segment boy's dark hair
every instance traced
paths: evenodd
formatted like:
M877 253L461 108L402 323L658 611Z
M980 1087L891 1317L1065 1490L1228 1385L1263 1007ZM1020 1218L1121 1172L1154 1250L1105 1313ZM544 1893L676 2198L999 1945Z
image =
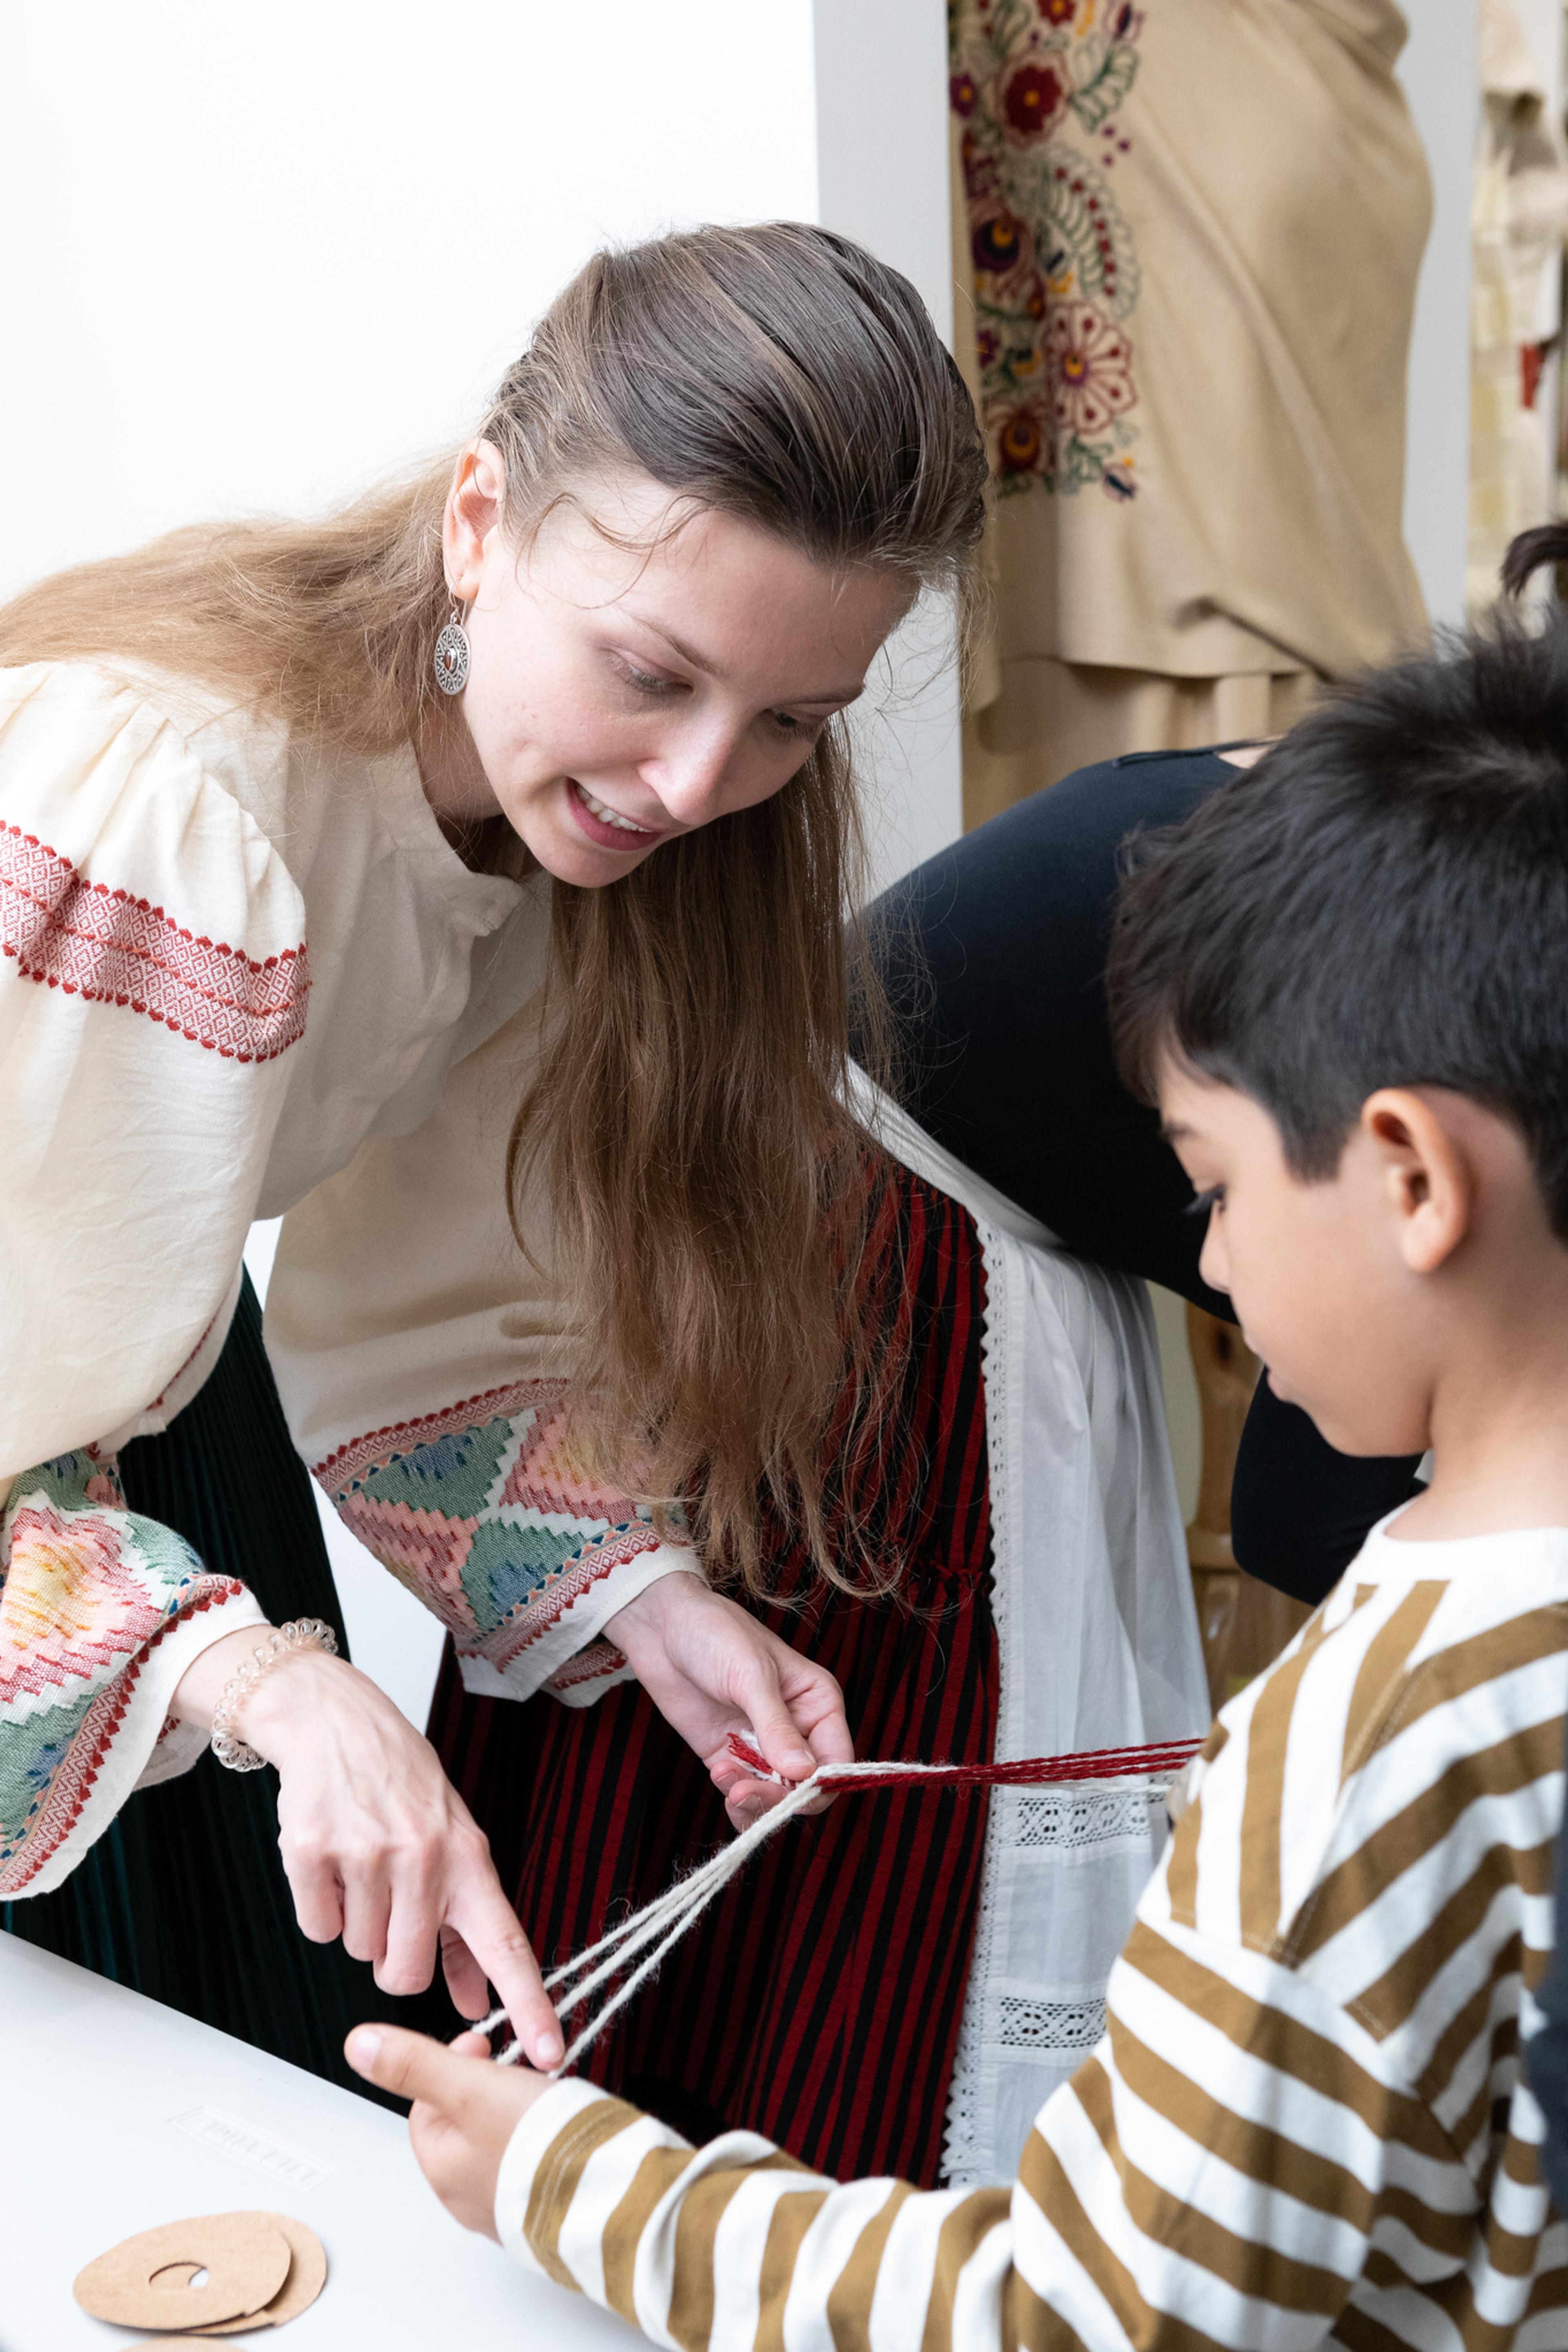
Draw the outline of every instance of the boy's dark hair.
M1257 766L1211 794L1181 826L1134 838L1117 908L1107 982L1118 1065L1132 1091L1152 1101L1160 1057L1169 1053L1256 1099L1277 1121L1289 1166L1305 1180L1332 1176L1366 1096L1385 1085L1454 1088L1512 1121L1526 1140L1554 1233L1568 1241L1568 617L1557 614L1533 636L1506 615L1427 657L1399 662L1338 693L1299 723ZM1568 525L1549 535L1534 562L1568 557Z

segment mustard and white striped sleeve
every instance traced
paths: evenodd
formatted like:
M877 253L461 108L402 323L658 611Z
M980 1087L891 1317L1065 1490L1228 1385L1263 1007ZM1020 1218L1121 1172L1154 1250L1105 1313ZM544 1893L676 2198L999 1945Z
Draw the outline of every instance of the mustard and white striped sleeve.
M923 2345L933 2320L953 2351L1017 2340L1004 2307L1012 2284L1009 2189L921 2192L889 2178L841 2184L812 2172L756 2134L732 2131L697 2150L654 2119L578 2080L559 2084L528 2113L507 2148L497 2184L496 2219L500 2241L529 2267L617 2312L660 2345L691 2347Z
M530 2111L507 2151L496 2216L502 2240L530 2266L616 2311L657 2343L693 2352L1009 2352L1016 2346L1116 2352L1164 2343L1308 2347L1327 2336L1363 2269L1392 2126L1413 2139L1394 2163L1416 2198L1443 2168L1439 2133L1416 2113L1395 2119L1385 2087L1348 2060L1322 2022L1270 2004L1264 1959L1250 1994L1192 1949L1143 1929L1113 1976L1107 2035L1094 2054L1040 2112L1012 2186L923 2192L887 2178L840 2184L807 2170L755 2135L736 2132L695 2150L657 2121L580 2082L561 2084Z

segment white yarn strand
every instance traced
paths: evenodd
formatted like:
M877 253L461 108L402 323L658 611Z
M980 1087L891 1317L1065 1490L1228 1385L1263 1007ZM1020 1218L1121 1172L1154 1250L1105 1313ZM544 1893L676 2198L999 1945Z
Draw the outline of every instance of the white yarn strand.
M562 2022L639 1953L646 1953L624 1982L581 2030L549 2076L554 2080L576 2063L713 1901L741 1871L754 1853L815 1798L859 1780L904 1782L925 1779L951 1781L967 1779L970 1768L899 1760L894 1768L881 1759L819 1765L808 1779L793 1785L747 1759L754 1778L769 1780L787 1789L786 1794L726 1846L590 1948L544 1976L545 1990L570 1987L555 2005ZM1129 1768L1157 1784L1170 1776L1157 1765L1115 1767L1112 1756L1154 1755L1146 1750L1103 1751L1107 1770L1061 1776L1082 1791L1120 1778ZM507 2021L507 2011L502 2006L464 2031L490 2033ZM525 2053L516 2039L495 2060L499 2064L517 2064ZM1096 1754L1081 1759L1091 1766L1101 1761Z
M595 1961L601 1963L555 2005L562 2021L654 1938L662 1938L572 2042L551 2074L556 2078L575 2063L760 1845L809 1804L818 1792L819 1768L718 1853L585 1951L544 1976L546 1990L570 1984ZM465 2030L488 2033L507 2021L504 2006ZM497 2057L497 2063L517 2064L526 2053L515 2039ZM854 1766L832 1766L833 1777L855 1771Z

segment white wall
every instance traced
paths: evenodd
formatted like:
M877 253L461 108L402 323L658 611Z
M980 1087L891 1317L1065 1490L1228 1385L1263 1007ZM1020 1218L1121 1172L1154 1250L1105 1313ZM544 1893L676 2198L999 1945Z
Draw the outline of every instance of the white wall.
M277 0L240 10L192 0L58 0L7 16L5 73L11 116L0 151L0 215L7 224L5 354L0 389L0 588L204 514L250 506L301 509L333 499L386 466L461 438L549 298L597 244L704 218L813 216L816 194L810 0L736 8L730 0L599 0L591 14L545 0L471 0L461 11L387 0Z
M859 240L913 279L944 339L951 341L954 300L947 169L947 33L944 0L814 0L819 211L821 222ZM869 790L874 888L883 887L962 833L962 775L957 679L945 614L919 614L892 649L876 695L857 718Z

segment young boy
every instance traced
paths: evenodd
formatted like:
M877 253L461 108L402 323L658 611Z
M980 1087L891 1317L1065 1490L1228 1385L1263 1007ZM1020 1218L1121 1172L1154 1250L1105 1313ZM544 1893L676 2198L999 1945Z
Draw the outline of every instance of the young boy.
M1204 1274L1228 1292L1273 1386L1349 1452L1435 1454L1429 1489L1379 1528L1291 1650L1221 1713L1109 1989L1106 2036L1040 2115L1010 2187L924 2194L888 2179L834 2184L742 2131L699 2148L580 2079L551 2084L378 2028L350 2038L350 2055L378 2084L415 2096L414 2149L451 2210L538 2268L681 2347L1568 2347L1568 2236L1537 2177L1542 2116L1521 2073L1552 1937L1552 1848L1561 1812L1568 1668L1568 625L1533 643L1511 634L1380 676L1309 718L1254 772L1216 793L1177 834L1145 844L1122 904L1110 979L1124 1071L1159 1109L1209 1220Z

